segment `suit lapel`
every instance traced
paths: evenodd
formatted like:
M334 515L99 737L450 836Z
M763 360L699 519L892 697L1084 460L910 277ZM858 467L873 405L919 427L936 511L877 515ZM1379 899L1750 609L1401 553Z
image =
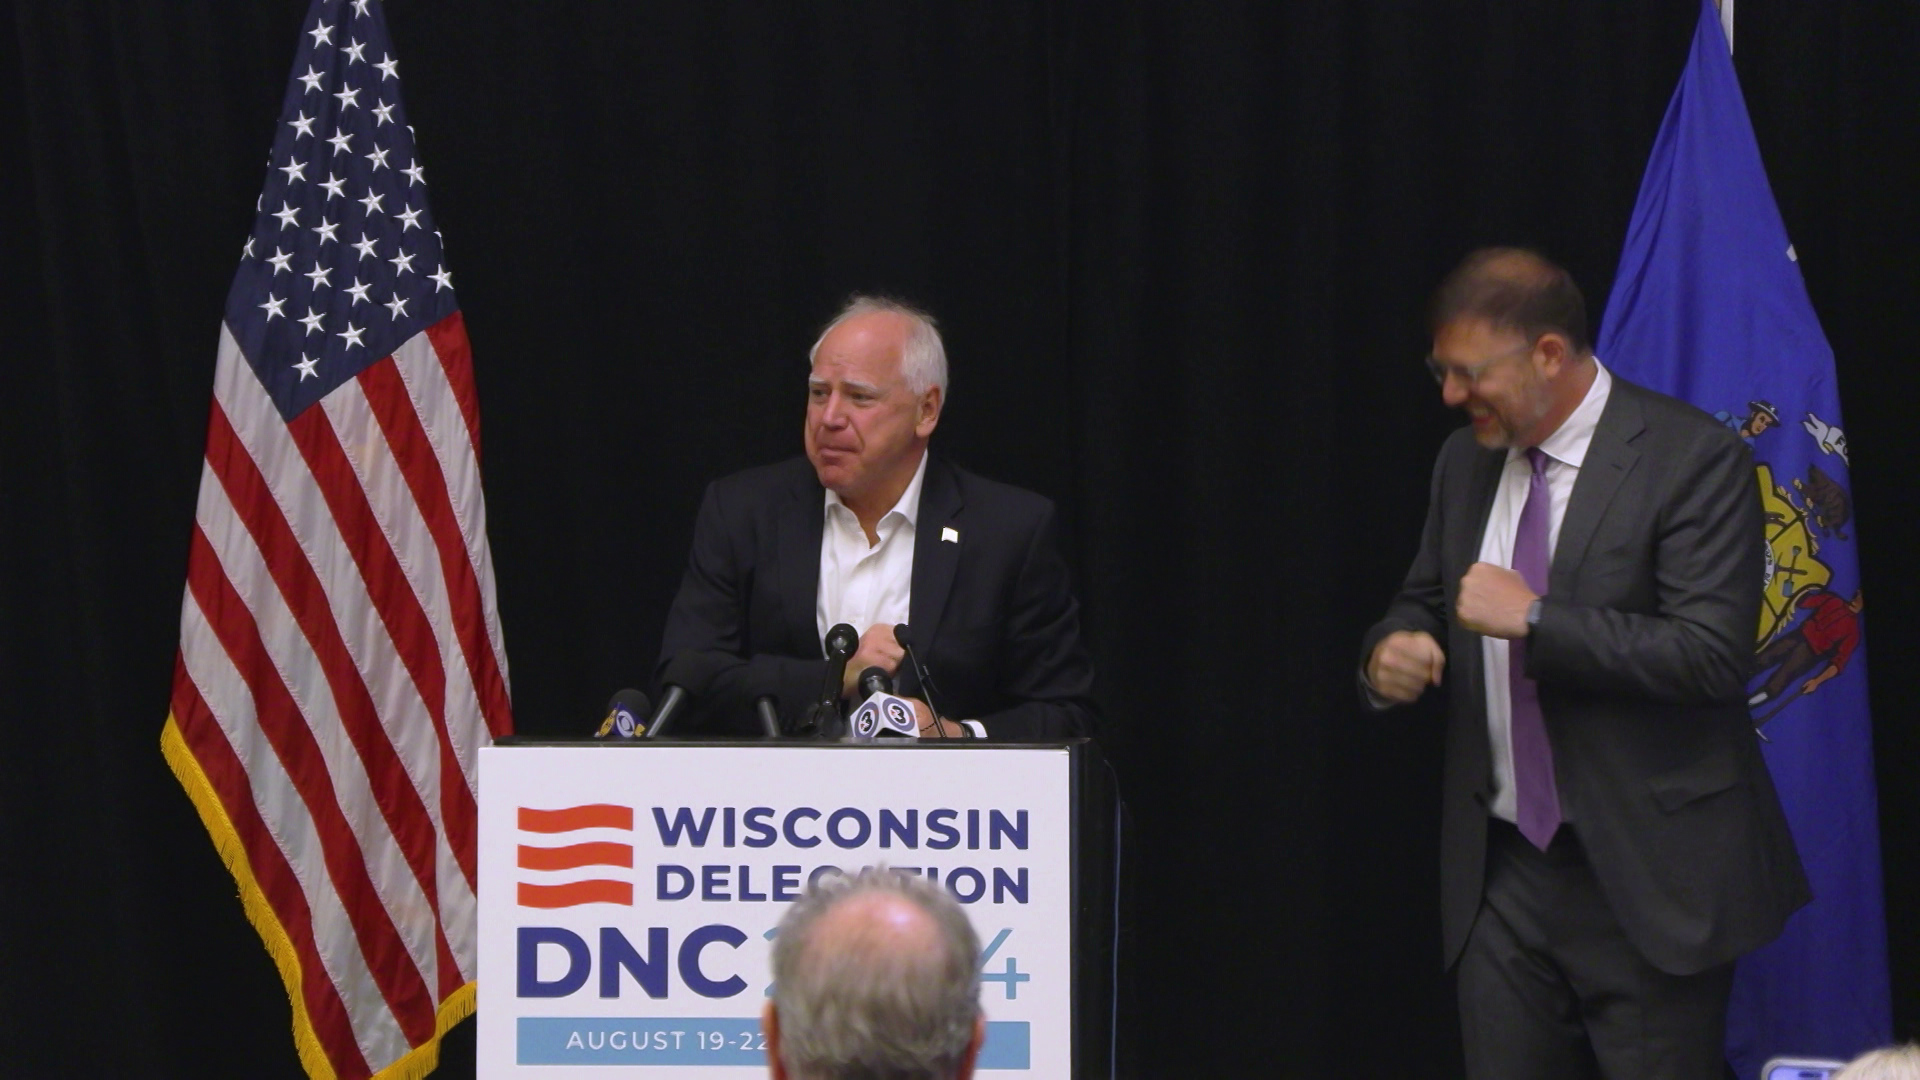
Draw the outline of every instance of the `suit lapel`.
M1580 469L1563 518L1549 577L1549 593L1567 594L1614 497L1641 455L1630 444L1644 429L1644 415L1639 401L1633 395L1635 389L1616 376L1609 396Z
M1442 570L1450 575L1450 590L1473 562L1478 561L1487 524L1507 457L1505 450L1489 451L1482 449L1476 452L1469 484L1467 505L1469 512L1460 518L1461 525L1456 527L1471 530L1457 535L1451 549L1458 553L1457 563Z
M910 623L916 650L924 653L931 650L933 639L938 630L960 559L961 545L958 521L963 505L957 474L943 459L929 456L915 527L915 544L911 576ZM944 539L943 529L954 529L955 542Z
M1466 512L1454 519L1453 534L1442 547L1452 557L1450 562L1444 561L1441 570L1449 603L1449 618L1460 580L1472 563L1478 560L1487 523L1506 461L1506 451L1489 451L1475 447L1468 482ZM1450 659L1450 670L1460 678L1455 691L1483 707L1484 695L1481 685L1484 678L1484 667L1480 649L1476 646ZM1484 734L1484 723L1478 729Z
M788 492L788 501L778 514L777 563L774 579L787 621L787 628L796 649L810 642L814 652L824 656L824 647L817 623L818 588L824 517L824 491L815 481L798 484Z

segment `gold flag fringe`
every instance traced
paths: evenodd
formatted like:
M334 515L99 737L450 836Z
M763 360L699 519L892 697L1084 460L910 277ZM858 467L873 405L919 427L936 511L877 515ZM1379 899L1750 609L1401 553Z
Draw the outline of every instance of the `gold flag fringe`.
M257 932L279 971L291 1005L294 1042L299 1059L312 1080L336 1080L337 1075L314 1030L301 993L302 973L298 954L256 880L242 844L222 802L180 733L175 718L169 714L160 739L163 755L197 811L222 860L234 878L246 916ZM450 995L437 1009L434 1037L374 1074L374 1080L421 1080L439 1066L440 1039L456 1024L474 1014L476 1006L476 983L469 982Z
M436 1030L432 1038L374 1076L374 1080L419 1080L435 1070L439 1063L440 1039L456 1024L473 1015L476 1009L476 982L469 982L457 990L442 1003L437 1011Z

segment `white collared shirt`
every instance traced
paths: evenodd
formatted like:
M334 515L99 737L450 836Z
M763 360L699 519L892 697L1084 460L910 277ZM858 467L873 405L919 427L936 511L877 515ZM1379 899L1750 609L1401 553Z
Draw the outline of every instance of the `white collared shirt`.
M874 624L893 626L910 621L911 583L919 504L928 459L924 453L913 478L893 508L876 523L877 543L869 544L857 517L833 490L826 491L815 621L823 646L828 629L839 623L848 623L861 635ZM974 738L985 738L987 733L980 720L958 720Z
M822 642L831 626L847 622L859 635L875 624L891 626L909 621L916 523L928 456L923 452L918 468L897 502L876 524L877 542L870 545L857 517L832 489L826 490L816 609L817 626Z
M1548 559L1555 553L1568 502L1611 390L1612 378L1596 358L1596 378L1580 404L1539 447L1549 457L1544 469L1550 495ZM1517 802L1514 785L1509 676L1509 641L1485 636L1481 645L1485 678L1487 719L1492 756L1493 794L1492 815L1510 822L1517 821ZM1530 485L1531 468L1524 448L1510 448L1484 531L1479 556L1480 561L1511 569L1515 535Z

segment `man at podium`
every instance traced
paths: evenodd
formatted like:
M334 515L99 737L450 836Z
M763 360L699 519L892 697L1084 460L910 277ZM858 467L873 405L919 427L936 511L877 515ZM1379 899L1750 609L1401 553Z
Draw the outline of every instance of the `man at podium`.
M859 637L838 690L850 698L861 671L877 666L895 677L898 691L915 702L922 737L970 737L1033 742L1089 734L1097 713L1091 699L1092 663L1080 637L1078 608L1057 543L1054 504L1034 493L979 477L929 451L948 383L944 346L931 316L894 300L855 295L828 325L812 349L802 457L745 471L710 484L699 510L686 572L668 617L657 676L683 686L695 699L686 727L712 731L751 731L755 702L769 696L788 731L830 690L826 642L832 626L849 625ZM894 631L905 623L916 665Z

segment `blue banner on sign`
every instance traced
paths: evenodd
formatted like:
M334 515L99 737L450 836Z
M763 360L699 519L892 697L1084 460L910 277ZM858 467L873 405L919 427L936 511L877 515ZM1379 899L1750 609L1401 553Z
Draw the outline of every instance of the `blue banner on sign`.
M552 1065L765 1066L764 1042L758 1017L522 1017L518 1019L517 1062L522 1065Z
M1027 1022L990 1022L987 1026L986 1038L976 1064L977 1069L1025 1070L1031 1068L1031 1025Z
M517 1024L517 1063L521 1065L737 1066L765 1068L766 1062L759 1017L665 1017L643 1018L571 1017L520 1017ZM1031 1025L1027 1022L989 1022L977 1069L1025 1070L1031 1067Z

